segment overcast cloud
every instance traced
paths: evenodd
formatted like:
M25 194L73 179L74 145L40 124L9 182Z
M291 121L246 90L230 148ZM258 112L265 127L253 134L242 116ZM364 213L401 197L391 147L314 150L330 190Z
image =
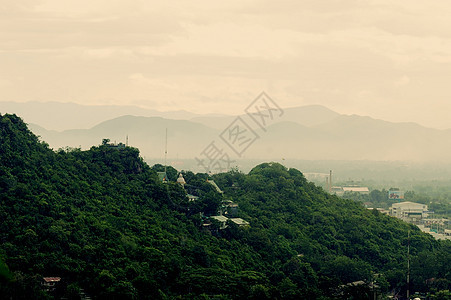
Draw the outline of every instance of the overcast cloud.
M95 104L137 105L162 110L183 109L199 113L218 113L239 114L262 91L266 91L283 107L313 104L321 104L341 113L366 115L391 121L414 121L429 127L451 128L451 119L447 116L451 108L451 4L444 1L327 0L281 1L199 1L79 0L0 0L0 101L53 101Z

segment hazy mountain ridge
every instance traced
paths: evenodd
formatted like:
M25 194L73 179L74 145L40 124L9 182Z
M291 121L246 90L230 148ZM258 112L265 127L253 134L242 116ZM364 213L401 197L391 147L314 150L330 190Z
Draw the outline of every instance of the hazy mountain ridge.
M91 146L100 144L104 138L108 138L115 143L126 143L127 135L131 146L132 145L139 148L143 156L161 158L164 156L166 128L168 137L168 148L171 149L171 154L174 158L179 155L183 158L185 149L188 149L189 154L198 153L203 150L199 147L204 147L204 141L215 137L217 131L203 125L184 120L172 120L159 117L150 117L122 116L117 118L103 122L89 129L73 129L60 132L46 130L41 127L33 125L29 127L54 149L63 148L67 146L76 148L89 149ZM195 153L190 150L196 149Z
M71 129L88 129L102 122L125 115L130 115L152 117L162 117L172 119L190 119L201 115L182 110L178 110L163 112L156 110L133 106L99 105L83 105L72 103L48 102L25 102L21 103L13 102L0 102L0 113L13 113L19 115L27 123L37 124L47 129L61 131ZM220 116L213 113L212 116Z
M307 106L292 107L284 109L282 114L280 117L277 115L273 117L274 121L291 122L295 122L301 125L307 126L309 127L319 125L331 121L340 116L341 115L321 105L305 105ZM225 129L237 116L222 116L218 117L208 116L202 116L189 119L192 121L197 122L216 129ZM247 124L254 128L258 128L257 124L251 123ZM246 114L241 114L240 117L247 119Z
M282 116L276 116L264 132L244 113L240 115L245 122L255 130L259 137L243 154L242 158L280 159L285 158L315 160L382 160L417 161L451 161L451 130L441 130L424 127L415 123L396 123L379 120L366 116L340 114L320 105L285 108ZM235 120L236 116L214 115L198 115L184 111L162 112L130 106L86 106L70 103L41 103L35 102L23 103L1 102L1 111L10 111L19 115L26 109L24 120L30 124L30 128L54 149L70 146L88 149L93 145L99 145L103 138L110 138L112 142L125 142L128 135L130 145L140 148L143 156L150 158L163 158L165 146L165 129L168 128L168 158L196 158L213 141L231 156L236 155L220 138L221 133ZM54 130L56 124L65 124L58 127ZM73 129L76 125L81 127ZM36 120L41 122L30 122Z
M289 158L319 160L325 159L340 160L390 160L413 161L451 161L451 131L426 128L414 123L394 123L356 115L340 115L324 108L318 107L308 107L304 110L300 107L286 110L287 119L283 116L275 123L267 127L267 132L260 129L255 130L259 137L243 154L243 158L257 158L272 159ZM55 149L65 146L87 148L100 143L103 138L109 138L113 141L125 142L128 134L130 145L140 148L143 157L162 158L164 154L165 136L165 129L168 128L168 157L195 158L213 141L231 155L235 153L221 140L220 136L230 123L226 123L224 117L219 117L217 126L213 127L190 120L177 120L153 117L122 116L99 124L89 129L76 129L59 132L46 130L41 127L31 126L35 133L39 135ZM325 122L311 126L299 123L315 124L315 120ZM221 122L225 124L222 128L218 126ZM214 117L208 119L214 122Z
M275 152L288 152L283 156L292 158L295 154L291 150L303 149L304 160L307 156L311 159L354 160L381 160L434 161L443 160L450 161L451 139L450 131L426 128L414 123L395 123L374 119L369 117L340 115L336 118L321 125L310 127L308 133L298 127L284 123L285 128L279 126L276 131L273 125L269 131L271 136L277 135L291 136L284 145L273 143L277 150Z
M450 154L451 145L450 141L451 135L449 130L439 130L424 127L415 123L395 123L354 115L349 116L341 116L327 124L323 124L317 128L330 132L337 140L336 147L344 147L348 150L359 148L363 151L367 152L366 156L361 157L360 159L371 159L378 156L380 160L402 160L425 161L436 161L441 159L450 160L451 158Z

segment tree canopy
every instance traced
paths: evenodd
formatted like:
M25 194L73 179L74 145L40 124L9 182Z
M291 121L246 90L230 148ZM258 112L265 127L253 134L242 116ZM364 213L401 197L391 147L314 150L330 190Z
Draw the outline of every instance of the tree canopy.
M184 188L175 182L177 170L169 168L169 184L161 183L156 172L161 170L161 164L150 168L139 155L139 150L131 147L114 148L105 143L85 151L70 149L54 151L31 132L19 117L7 114L0 117L0 256L7 265L0 263L0 292L7 298L61 298L78 299L83 292L97 299L163 299L181 297L185 298L314 299L333 299L363 289L369 293L367 286L351 288L343 291L342 286L356 281L377 282L381 292L405 292L406 250L409 242L411 251L411 291L443 291L451 288L451 243L437 241L414 226L365 208L359 203L330 195L305 179L301 172L275 163L260 164L246 175L236 170L212 176L225 194L220 194L207 182L208 174L184 173L186 184ZM225 229L218 229L208 216L216 214L224 200L231 200L239 206L236 216L249 222L250 226L241 227L229 221ZM57 276L62 279L55 291L47 291L41 287L41 278ZM197 201L188 201L187 193L199 196Z

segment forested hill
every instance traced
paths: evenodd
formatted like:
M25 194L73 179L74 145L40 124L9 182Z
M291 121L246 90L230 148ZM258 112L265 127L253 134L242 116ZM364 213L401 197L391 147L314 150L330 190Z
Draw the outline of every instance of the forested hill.
M170 299L179 297L186 299L302 299L367 298L373 291L369 283L376 280L378 294L394 291L405 294L406 256L409 229L411 256L411 291L435 291L449 289L451 282L451 246L449 242L439 242L412 226L374 211L368 211L358 203L331 196L305 179L301 172L275 163L260 164L247 175L237 171L214 175L213 179L225 194L221 194L207 181L208 175L183 172L187 185L183 188L175 182L177 171L168 167L169 184L159 182L156 171L161 171L162 165L150 167L143 162L137 149L129 147L119 148L106 144L83 151L75 149L53 151L29 131L21 119L14 115L2 115L0 119L0 256L7 266L0 264L4 276L0 276L0 294L7 299L46 299L59 298L78 299L84 294L96 299ZM231 200L239 206L235 216L248 221L250 226L238 227L229 221L225 229L208 216L217 214L224 200ZM46 291L41 285L43 277L61 277L54 291ZM363 285L341 286L354 281L365 281ZM200 198L190 202L186 196L187 192Z

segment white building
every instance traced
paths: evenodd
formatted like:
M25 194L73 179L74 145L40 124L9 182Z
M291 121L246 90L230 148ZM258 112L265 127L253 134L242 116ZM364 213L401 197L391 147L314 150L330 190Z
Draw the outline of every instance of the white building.
M390 216L392 216L403 219L410 220L415 220L426 218L428 215L428 209L427 205L419 203L415 203L407 201L408 202L402 202L393 204L390 208Z

